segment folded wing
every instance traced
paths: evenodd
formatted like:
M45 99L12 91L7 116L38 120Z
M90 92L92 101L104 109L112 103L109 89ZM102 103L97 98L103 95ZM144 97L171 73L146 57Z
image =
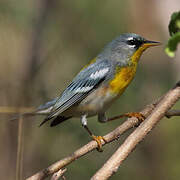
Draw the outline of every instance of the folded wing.
M79 103L80 102L95 89L99 87L100 84L108 79L108 78L110 74L111 66L109 61L100 61L93 64L84 69L75 77L71 83L65 90L62 94L56 101L56 102L52 108L49 115L47 117L41 124L41 125L52 118L57 116L72 106Z

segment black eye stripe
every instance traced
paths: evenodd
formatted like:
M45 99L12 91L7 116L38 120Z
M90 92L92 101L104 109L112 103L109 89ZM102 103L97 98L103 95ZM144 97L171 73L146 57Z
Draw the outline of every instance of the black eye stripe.
M128 44L132 45L136 44L136 42L133 38L132 40L128 40Z
M137 47L141 46L143 42L144 41L140 40L133 38L134 39L127 40L127 44L130 45L135 45Z

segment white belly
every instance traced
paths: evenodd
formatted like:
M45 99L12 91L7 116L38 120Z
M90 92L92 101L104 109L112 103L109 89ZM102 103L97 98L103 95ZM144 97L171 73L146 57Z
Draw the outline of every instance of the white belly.
M68 116L70 115L73 116L77 117L87 114L85 115L89 116L87 117L96 115L101 112L105 112L109 107L115 99L116 96L117 98L117 95L113 95L108 91L106 90L109 88L107 88L103 87L99 88L94 91L78 104L79 105L73 106L61 114Z

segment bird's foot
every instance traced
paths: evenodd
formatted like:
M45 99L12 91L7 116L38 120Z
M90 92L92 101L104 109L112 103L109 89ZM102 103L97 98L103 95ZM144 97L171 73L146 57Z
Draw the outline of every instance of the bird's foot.
M106 142L105 138L101 136L97 136L93 135L92 136L91 135L92 139L96 141L98 145L97 149L99 152L103 152L102 145L102 139L105 143Z
M131 118L131 117L135 117L141 122L143 122L146 118L142 113L136 112L132 112L124 114L124 116Z

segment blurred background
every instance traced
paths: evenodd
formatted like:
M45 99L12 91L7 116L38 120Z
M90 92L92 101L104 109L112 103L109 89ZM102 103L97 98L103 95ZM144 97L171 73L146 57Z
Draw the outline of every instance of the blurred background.
M124 1L110 0L60 0L38 0L25 1L23 0L0 0L0 6L0 107L36 107L59 95L81 68L100 52L104 45L122 33L127 32L133 32L142 35L148 39L163 42L162 46L147 50L143 55L141 59L136 77L126 91L121 97L111 108L108 113L109 117L126 112L138 111L146 105L162 95L176 83L180 76L180 49L177 53L175 59L168 58L164 51L164 47L169 37L168 28L171 13L180 9L180 0L154 0L148 1L140 0L136 1L128 0ZM79 119L74 119L67 121L56 127L51 128L46 124L40 128L38 126L44 117L28 117L19 126L17 121L8 121L12 116L0 113L0 179L14 180L16 175L16 165L18 141L18 126L22 131L23 136L21 137L22 146L21 150L22 154L22 178L24 179L30 176L60 159L68 155L89 141L90 137L81 126ZM149 180L153 179L174 180L180 179L180 143L178 139L180 136L180 119L175 117L170 119L163 119L159 124L144 140L128 158L117 172L111 179L115 180L122 179L120 180L138 179ZM130 132L128 132L117 141L103 147L104 152L100 153L96 151L92 152L69 165L68 170L65 175L67 179L89 179L104 163L120 145ZM104 135L118 126L123 120L116 121L105 124L98 123L96 118L89 118L88 125L96 135ZM176 103L175 108L180 108L180 103Z

